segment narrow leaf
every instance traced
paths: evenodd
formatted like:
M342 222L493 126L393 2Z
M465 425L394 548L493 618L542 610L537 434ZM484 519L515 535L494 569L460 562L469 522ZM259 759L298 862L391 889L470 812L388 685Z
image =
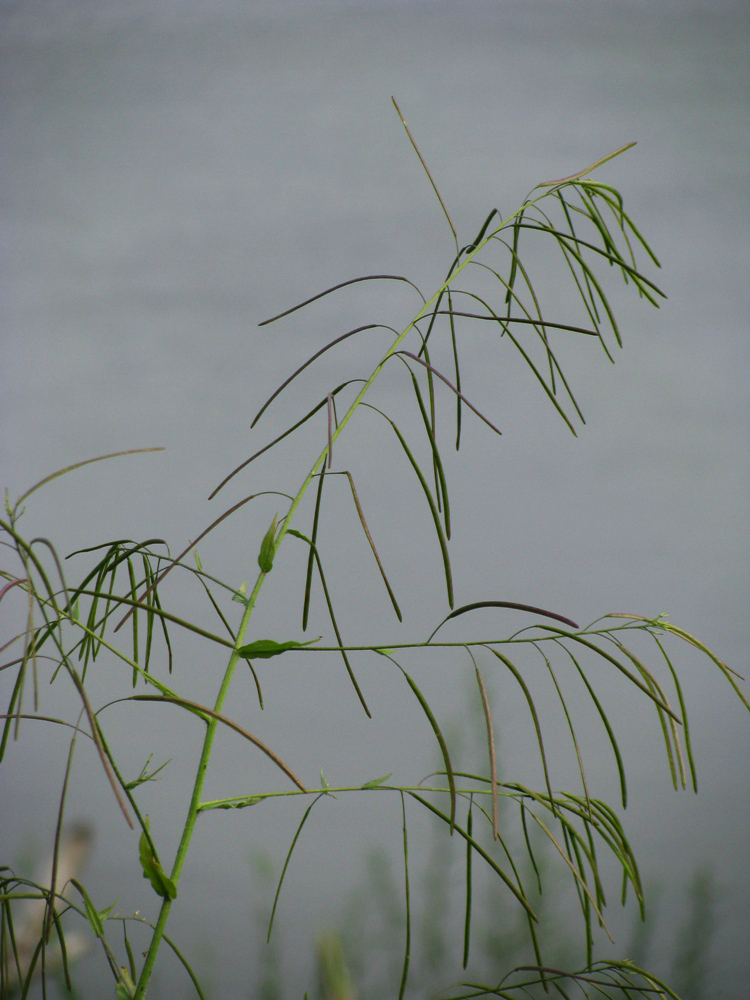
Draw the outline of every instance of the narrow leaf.
M102 938L104 935L104 928L102 918L94 906L84 887L75 879L71 878L70 881L76 888L83 898L86 918L92 931L96 937Z
M136 449L131 449L107 454L79 462L59 470L45 477L30 488L16 501L16 507L35 491L45 484L58 477L89 464L117 457L133 454L140 454L164 450L164 447L155 447Z
M409 351L399 351L398 353L409 357L423 366L443 381L472 411L498 435L502 435L502 432L471 403L451 382L436 369Z
M173 696L151 695L132 695L129 700L143 700L176 705L192 713L206 721L206 717L214 718L219 722L238 733L258 748L276 764L297 786L301 791L306 792L306 788L291 770L273 751L257 738L230 719L216 711L195 702Z
M413 372L409 369L417 401L433 455L433 463L435 478L436 497L442 504L444 518L446 538L450 539L451 534L450 507L446 479L434 431L433 394L430 394L431 410L431 415L427 414L416 377Z
M267 935L267 942L270 941L271 934L281 890L292 854L301 832L308 818L313 807L325 793L321 793L313 801L306 810L292 840L289 850L285 859L277 887L270 917Z
M348 471L344 473L348 478L353 498L360 522L371 549L386 588L392 603L394 610L399 621L403 620L399 606L384 570L372 537L365 519L364 513L351 475Z
M120 966L120 977L115 987L115 994L116 1000L133 1000L136 992L136 986L132 979L128 970L124 966Z
M172 900L176 898L177 892L175 884L164 872L154 852L149 838L145 830L141 834L139 845L139 857L142 869L143 877L149 880L155 892L163 898Z
M617 156L635 146L637 142L633 141L622 146L591 164L587 167L563 178L538 183L537 187L548 187L555 186L576 181L584 177L600 166Z
M471 836L459 826L455 825L455 829L466 841L476 853L480 855L510 890L526 911L531 920L538 921L537 917L528 901L525 897L522 890L518 887L480 844ZM445 822L450 824L450 818L425 798L412 790L407 793L426 808Z
M445 766L447 779L449 785L451 806L450 811L450 832L453 833L455 827L456 795L455 779L447 745L436 719L428 703L415 682L405 670L397 664L420 704L428 720L438 742Z
M521 688L531 713L537 738L546 787L551 803L554 803L543 740L541 727L533 698L520 672L510 660L496 649L490 646L486 646L511 672Z
M502 601L481 601L465 605L450 612L435 629L427 641L430 642L439 629L449 620L471 611L478 609L490 607L507 608L542 615L567 624L577 630L579 626L571 620L561 615L537 607L519 603Z
M402 819L404 862L405 908L405 942L404 957L398 1000L403 1000L407 982L410 962L411 946L411 906L408 855L408 840L404 794L401 790Z
M618 772L623 810L627 805L627 789L625 768L613 728L604 709L591 684L577 660L571 652L563 643L556 640L573 662L591 698L605 728L615 759Z
M458 246L456 230L434 180L422 156L408 127L401 111L394 97L391 99L403 126L414 150L428 178L445 216L450 228L457 246Z
M466 827L468 838L466 846L466 894L464 925L463 960L463 968L465 969L468 963L470 944L470 937L472 902L472 855L471 840L473 829L473 796L470 796Z
M333 446L334 405L332 396L329 392L327 399L327 450L328 454L326 463L329 470L332 468L333 460L332 454Z
M208 499L213 499L228 482L248 465L261 455L272 448L282 440L293 433L323 407L327 404L327 396L317 404L304 416L293 425L236 467L227 475L211 493ZM353 381L362 381L360 380L350 380L343 383L330 393L334 396L348 386Z
M479 668L475 665L476 677L483 709L488 740L488 748L490 768L490 777L492 801L492 821L493 839L497 840L499 835L498 826L498 804L497 781L497 772L495 746L491 710L485 686Z
M368 324L354 329L334 339L314 354L288 377L272 394L266 401L254 417L250 425L252 429L265 411L283 390L305 369L324 353L351 336L364 331L375 329L384 329L393 333L392 328L378 324Z
M371 714L365 699L350 663L334 612L333 605L327 585L318 550L308 538L294 529L289 529L288 533L306 542L311 548L318 570L326 604L341 654L351 682L367 716L371 719Z
M438 539L443 561L449 607L453 607L454 599L452 574L447 544L438 510L426 480L397 425L387 417L381 411L377 410L391 425L421 485L430 509Z
M424 298L416 285L408 279L400 275L380 274L374 274L372 275L367 275L345 281L330 287L322 292L266 320L259 323L261 327L272 323L288 315L333 292L350 285L365 281L376 280L392 280L405 282L415 289L424 302Z
M314 512L310 547L305 582L305 589L303 603L302 628L305 632L308 624L312 587L312 580L316 547L323 488L325 479L325 468L323 467L320 472Z
M362 789L371 789L376 788L381 785L391 777L393 773L389 773L379 778L373 779L367 782L362 785ZM328 787L327 785L323 787ZM322 771L321 774L322 777Z

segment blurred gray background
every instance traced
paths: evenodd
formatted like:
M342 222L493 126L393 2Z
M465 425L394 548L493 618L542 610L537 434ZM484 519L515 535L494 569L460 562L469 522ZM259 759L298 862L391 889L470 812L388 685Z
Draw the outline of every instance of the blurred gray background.
M509 214L536 182L573 172L629 140L639 145L597 175L615 185L664 266L655 278L669 297L658 313L631 294L614 294L626 343L613 369L600 350L571 347L568 370L589 423L574 440L515 356L484 331L466 327L465 391L504 430L502 440L465 416L465 448L451 460L457 603L492 598L536 603L586 623L611 610L670 616L745 675L748 568L748 15L742 2L499 2L159 2L0 4L3 271L0 326L2 366L0 469L12 498L58 467L118 449L164 445L167 451L94 465L50 484L30 499L21 530L49 537L62 553L118 538L164 537L174 555L232 503L261 488L294 492L325 439L323 422L237 478L210 504L205 498L223 476L345 378L365 373L389 341L377 332L324 357L251 434L250 419L273 388L326 340L362 323L404 324L416 301L406 286L365 283L266 329L258 322L336 282L367 273L405 274L430 295L451 263L450 232L389 100L395 94L465 243L494 206ZM701 793L673 793L654 713L620 685L604 684L631 768L626 826L659 909L647 959L657 971L671 971L693 873L710 869L716 890L711 997L743 996L749 976L748 717L709 662L675 649L692 713ZM391 772L400 780L417 780L437 766L434 742L418 706L392 667L364 658L356 668L375 720L365 719L336 659L302 656L261 668L267 710L259 714L250 678L239 673L226 712L273 746L306 781L359 782ZM223 996L253 995L258 889L252 866L261 846L277 873L303 808L298 802L202 817L170 931ZM286 996L311 988L315 932L338 921L371 844L383 842L399 874L400 810L395 797L320 803L302 836L278 913ZM418 492L397 450L373 420L361 419L341 443L336 465L354 471L368 519L417 639L447 613L436 546ZM18 863L49 848L68 745L62 729L27 723L0 773L2 863ZM165 856L173 849L195 766L200 726L174 711L119 705L101 715L134 777L150 754L173 763L143 797ZM85 878L96 902L131 913L149 894L137 871L137 839L124 825L89 748L79 747L67 816L94 822L98 844ZM336 487L322 537L340 620L350 643L401 638L341 485ZM259 539L283 500L270 496L249 505L201 546L204 567L234 585L253 578ZM441 658L408 661L453 739L478 742L470 662ZM540 784L539 765L523 704L505 679L492 677L503 777ZM300 635L302 552L292 546L260 601L257 635ZM278 774L237 738L222 735L209 785L215 797L274 787ZM176 638L175 686L212 701L223 659L206 646ZM577 787L570 745L537 661L528 662L549 722L558 787ZM482 612L444 637L495 636L529 622ZM616 800L609 759L591 726L591 792ZM406 424L414 418L406 380L392 372L377 398ZM174 604L218 627L196 586L173 582ZM599 955L627 953L632 918L610 913L618 944L602 943ZM121 694L103 661L93 682L97 705ZM310 636L330 632L318 597ZM156 995L166 995L171 962L165 958ZM562 283L550 290L564 312L569 294ZM452 403L445 396L443 425L449 443ZM99 954L89 959L91 983L103 972ZM42 685L40 711L51 711L51 696ZM3 608L2 633L19 626Z

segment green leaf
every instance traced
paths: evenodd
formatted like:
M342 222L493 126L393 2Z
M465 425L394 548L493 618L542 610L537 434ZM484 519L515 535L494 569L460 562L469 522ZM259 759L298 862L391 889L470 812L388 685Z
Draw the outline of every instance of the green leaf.
M264 796L252 796L242 800L223 803L220 805L216 806L216 808L228 810L233 809L240 809L252 806L260 802L264 801Z
M378 787L386 781L392 776L392 772L379 778L373 779L367 782L362 785L362 789L370 789Z
M450 799L450 831L452 836L455 827L455 816L457 796L453 769L446 742L435 717L426 699L412 678L400 665L396 664L417 698L432 728L439 745L444 761L447 780L449 785Z
M240 587L233 595L232 600L247 606L246 585L246 581L244 581Z
M99 913L94 906L84 887L76 879L71 879L71 881L83 898L86 918L92 931L96 937L104 938L104 930L103 921L111 910L112 906Z
M151 773L148 769L154 754L150 754L138 777L132 781L126 783L124 787L130 791L142 784L151 781L156 781L160 780L157 776L171 761L171 759L167 760L153 771Z
M175 899L178 892L173 881L166 875L153 851L149 838L144 830L141 835L139 846L139 855L143 873L143 877L148 879L157 894L166 899Z
M275 551L275 542L277 515L275 514L271 523L263 539L258 558L258 563L260 568L263 573L268 573L272 570Z
M127 969L122 965L120 968L120 976L115 987L115 997L119 1000L131 1000L135 997L136 987Z
M260 639L238 648L237 652L243 657L267 659L292 649L302 648L319 641L323 637L318 637L314 639L306 642L286 641L281 643L268 639Z
M321 768L320 775L321 783L321 787L324 791L324 794L335 799L337 797L330 790L330 785L323 772Z

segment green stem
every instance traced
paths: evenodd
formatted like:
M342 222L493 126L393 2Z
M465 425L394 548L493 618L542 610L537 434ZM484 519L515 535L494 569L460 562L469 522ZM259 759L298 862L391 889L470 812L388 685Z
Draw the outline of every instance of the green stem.
M199 811L202 792L218 721L213 716L208 722L187 816L170 877L173 883L177 885L190 843ZM134 996L134 1000L142 1000L145 996L146 988L154 966L171 908L172 900L164 898L154 929L151 941ZM236 648L232 653L215 702L214 709L217 713L221 712L239 656ZM237 645L240 646L256 601L266 574L261 572L244 611L238 635Z

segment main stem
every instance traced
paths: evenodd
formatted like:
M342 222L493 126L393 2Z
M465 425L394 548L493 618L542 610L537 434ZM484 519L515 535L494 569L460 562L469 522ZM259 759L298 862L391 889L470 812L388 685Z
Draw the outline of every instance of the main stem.
M389 357L393 355L408 334L425 315L463 269L497 233L531 203L527 202L474 247L456 266L430 299L426 301L414 317L393 342L362 387L333 432L329 441L305 478L288 511L277 534L275 544L276 549L290 527L293 516L314 476L324 464L331 446L339 436L379 374ZM214 716L208 720L201 754L186 819L170 877L176 887L185 860L198 815L202 792L218 721ZM214 712L220 713L230 686L236 664L239 658L238 648L242 645L252 612L267 574L261 571L246 605L237 635L236 647L230 657L214 706ZM143 1000L162 940L173 901L165 897L161 907L134 995L134 1000Z
M185 823L170 877L175 886L177 886L198 815L202 792L218 721L213 715L208 721L201 754ZM142 1000L155 963L173 901L168 898L164 898L154 929L149 949L147 953L134 996L134 1000ZM231 654L214 706L214 712L220 713L228 691L239 655L236 649ZM266 574L261 572L258 577L243 614L236 646L240 646L256 601Z

